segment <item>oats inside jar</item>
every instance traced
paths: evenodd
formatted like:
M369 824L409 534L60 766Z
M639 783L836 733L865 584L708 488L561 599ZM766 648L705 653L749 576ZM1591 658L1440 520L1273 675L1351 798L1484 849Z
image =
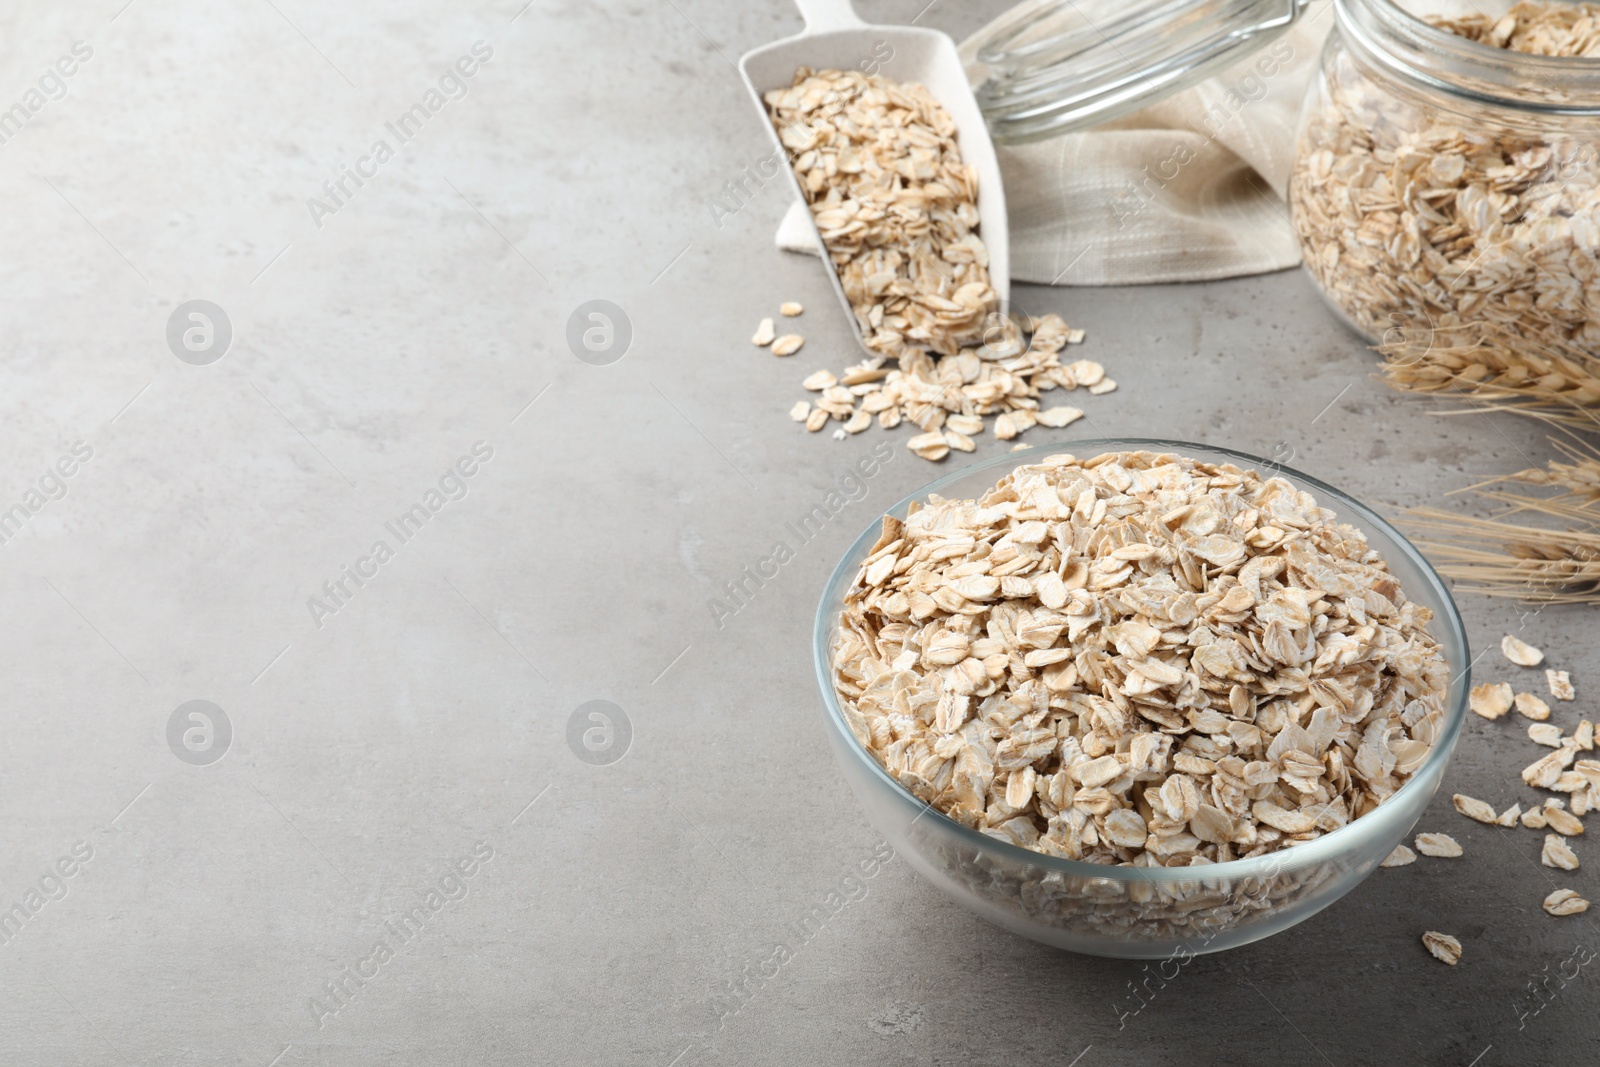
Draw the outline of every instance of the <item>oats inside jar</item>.
M1080 458L1062 454L1016 468L978 500L927 499L901 521L889 516L847 595L833 647L833 677L846 720L861 745L908 791L969 828L1050 855L1105 864L1184 866L1255 856L1318 838L1369 812L1395 793L1424 762L1442 725L1450 670L1427 628L1429 610L1412 602L1361 533L1286 480L1229 466L1141 450Z
M1457 378L1468 384L1495 378L1508 387L1533 378L1590 404L1582 362L1600 352L1600 174L1595 165L1600 149L1593 121L1539 109L1573 105L1545 68L1529 69L1518 105L1485 102L1514 89L1510 84L1468 82L1463 92L1429 92L1345 46L1328 51L1305 112L1289 188L1291 212L1309 270L1332 302L1395 360L1397 381L1420 384ZM1502 16L1424 17L1432 26L1497 50L1593 67L1600 56L1600 5L1523 1ZM1529 356L1531 345L1556 357Z

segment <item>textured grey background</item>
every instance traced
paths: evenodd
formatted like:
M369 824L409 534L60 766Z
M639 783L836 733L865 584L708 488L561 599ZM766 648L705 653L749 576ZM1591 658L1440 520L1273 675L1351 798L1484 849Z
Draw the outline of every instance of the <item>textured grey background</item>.
M784 197L775 184L718 228L706 201L767 147L729 59L799 26L787 5L678 0L355 4L26 1L0 12L0 106L10 106L81 38L94 55L0 151L0 507L10 507L79 439L94 455L0 552L5 708L0 743L0 904L20 902L74 846L93 855L0 949L0 1061L9 1064L768 1063L1262 1063L1523 1065L1596 1060L1594 966L1556 978L1594 922L1543 916L1537 833L1478 827L1437 802L1421 827L1455 833L1468 857L1382 872L1330 910L1279 938L1193 964L1135 1014L1144 965L1061 955L981 924L892 861L732 1015L718 998L784 941L876 842L826 752L806 646L813 603L836 556L879 509L936 473L904 451L721 630L706 603L886 434L833 442L786 420L803 374L850 358L849 335L816 262L770 247ZM1529 426L1389 394L1298 272L1206 286L1019 292L1027 308L1062 312L1121 383L1071 434L1165 434L1280 455L1389 512L1549 454ZM305 204L480 39L494 58L320 229ZM1464 601L1476 648L1515 627L1576 674L1582 702L1557 708L1564 726L1594 707L1594 615ZM1445 786L1507 805L1532 750L1516 724L1471 721ZM563 341L569 313L591 298L619 303L634 327L631 351L611 367L580 363ZM166 349L167 316L191 298L223 306L235 338L219 363L191 367ZM168 716L194 698L222 706L235 733L221 761L194 767L167 748ZM568 716L592 698L623 707L634 732L622 761L594 767L567 747ZM480 440L494 455L415 539L400 546L384 529ZM396 555L319 628L306 601L382 537ZM805 351L780 363L745 340L782 299L805 301ZM388 927L442 881L455 897L404 944ZM925 10L922 21L963 35L999 4ZM1448 970L1418 946L1427 927L1459 935L1466 958ZM380 937L399 950L358 990L342 969L364 967ZM923 4L882 0L867 15L909 22ZM355 991L335 1015L311 1005L339 980ZM447 866L478 848L493 858L452 882ZM1589 867L1559 881L1595 895ZM1483 677L1510 676L1492 651Z

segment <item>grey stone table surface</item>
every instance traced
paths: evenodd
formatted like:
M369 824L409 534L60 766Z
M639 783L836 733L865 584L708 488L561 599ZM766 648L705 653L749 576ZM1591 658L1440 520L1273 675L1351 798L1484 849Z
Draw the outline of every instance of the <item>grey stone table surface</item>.
M0 814L0 1064L427 1064L1063 1063L1541 1064L1597 1061L1594 968L1556 977L1596 933L1591 920L1545 917L1537 834L1468 824L1440 796L1420 827L1457 835L1468 855L1382 871L1328 911L1269 941L1193 962L1135 1012L1145 965L1064 955L983 924L892 859L809 935L803 925L877 842L827 753L806 641L819 588L843 548L884 507L937 473L878 430L839 443L788 421L804 373L848 359L851 341L817 261L772 248L785 196L772 184L720 219L707 202L767 149L730 59L800 25L789 6L688 0L345 3L22 0L0 15L0 117L0 492L6 512ZM1030 309L1062 312L1121 383L1079 426L1031 441L1155 433L1279 455L1390 513L1551 454L1530 426L1387 392L1368 354L1292 272L1217 284L1095 290L1021 288ZM1557 709L1563 722L1594 708L1594 615L1462 600L1477 649L1517 629L1578 678L1582 703ZM896 456L730 618L710 604L884 440ZM1508 804L1529 752L1516 724L1470 722L1444 786ZM606 366L578 360L565 340L574 309L596 298L615 302L632 326L626 356ZM755 322L788 298L806 303L804 351L782 362L748 344ZM999 7L878 0L867 15L967 32ZM607 764L569 742L569 720L591 699L622 708ZM1429 927L1460 936L1466 957L1446 969L1417 943ZM759 969L779 942L796 950L776 976ZM1594 896L1589 865L1561 881ZM1479 670L1510 676L1493 651Z

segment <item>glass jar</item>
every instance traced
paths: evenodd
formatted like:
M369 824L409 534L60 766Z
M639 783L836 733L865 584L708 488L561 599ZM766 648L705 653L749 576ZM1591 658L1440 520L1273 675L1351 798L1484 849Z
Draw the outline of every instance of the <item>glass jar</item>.
M1538 357L1600 356L1600 59L1536 55L1481 43L1423 21L1420 0L1334 0L1338 24L1329 36L1303 110L1289 189L1290 210L1307 268L1328 301L1352 326L1392 356L1419 344L1467 350L1489 345L1520 355L1530 375L1538 375ZM1426 13L1452 19L1480 14L1480 0L1434 0ZM1469 361L1460 376L1473 377L1486 361ZM1504 16L1506 3L1488 9Z

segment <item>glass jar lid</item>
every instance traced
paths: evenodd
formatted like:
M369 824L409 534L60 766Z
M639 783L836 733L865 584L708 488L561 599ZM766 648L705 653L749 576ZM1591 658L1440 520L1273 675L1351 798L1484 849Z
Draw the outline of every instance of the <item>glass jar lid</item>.
M987 28L977 42L976 58L989 69L975 95L996 143L1025 143L1092 126L1126 114L1190 86L1272 42L1290 28L1310 0L1037 0L1025 3Z

